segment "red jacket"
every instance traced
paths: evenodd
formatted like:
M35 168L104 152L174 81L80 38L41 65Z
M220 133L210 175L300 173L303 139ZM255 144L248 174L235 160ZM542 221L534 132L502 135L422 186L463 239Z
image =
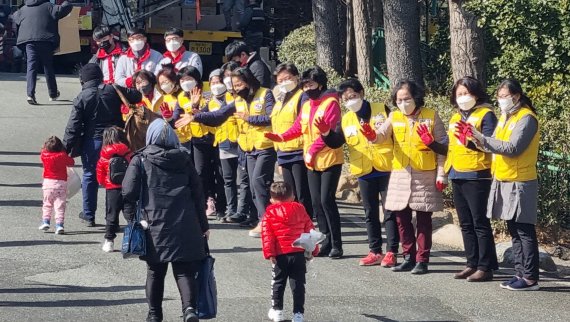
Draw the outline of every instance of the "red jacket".
M69 157L65 151L57 152L50 152L42 149L41 154L41 160L43 164L44 168L43 174L43 178L49 179L62 180L67 181L67 166L74 166L74 160L70 157Z
M111 158L115 156L124 156L128 162L130 162L132 154L128 147L122 143L104 146L101 150L100 157L98 161L96 170L97 174L97 179L100 185L104 186L107 190L114 189L120 189L122 186L119 184L115 184L110 181L109 170L109 163Z
M262 239L263 254L266 259L284 254L299 252L305 252L302 248L292 246L293 242L300 237L302 233L308 233L314 226L303 205L297 202L281 202L283 203L273 204L268 206L262 222L262 231L261 235ZM318 245L313 254L315 257L318 253Z

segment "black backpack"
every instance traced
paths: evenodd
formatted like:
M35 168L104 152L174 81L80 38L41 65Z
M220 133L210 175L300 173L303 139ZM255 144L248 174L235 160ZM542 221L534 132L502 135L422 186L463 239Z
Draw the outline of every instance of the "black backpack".
M121 185L126 173L129 163L125 157L125 156L114 155L109 161L109 173L110 181L114 184Z

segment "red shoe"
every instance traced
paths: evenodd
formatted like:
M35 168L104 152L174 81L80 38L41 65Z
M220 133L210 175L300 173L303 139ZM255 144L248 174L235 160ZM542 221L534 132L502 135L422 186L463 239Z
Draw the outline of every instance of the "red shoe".
M387 267L388 268L393 267L397 265L397 255L392 252L387 252L384 257L381 263L382 268L383 267Z
M376 254L372 252L369 252L367 256L359 261L359 265L362 266L369 266L380 265L382 261L383 255L382 253Z

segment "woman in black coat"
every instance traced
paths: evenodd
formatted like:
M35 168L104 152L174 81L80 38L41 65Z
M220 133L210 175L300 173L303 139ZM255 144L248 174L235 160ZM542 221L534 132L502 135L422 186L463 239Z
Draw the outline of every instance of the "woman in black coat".
M149 307L147 321L163 321L162 306L165 276L170 262L182 300L182 306L185 322L198 321L196 312L198 287L196 279L197 273L205 256L205 239L209 234L209 228L205 212L204 199L200 179L197 174L188 151L181 147L173 129L161 118L151 123L148 129L146 139L147 146L133 157L123 181L123 196L132 203L139 200L142 188L143 219L148 222L147 237L147 255L140 257L147 262L146 294Z

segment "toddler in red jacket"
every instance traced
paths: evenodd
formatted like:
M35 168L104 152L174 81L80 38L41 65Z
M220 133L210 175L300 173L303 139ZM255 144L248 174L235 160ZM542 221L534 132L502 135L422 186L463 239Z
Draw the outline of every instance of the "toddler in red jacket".
M74 166L74 160L66 154L65 148L61 140L55 136L51 136L46 141L41 151L41 160L44 168L42 190L43 190L42 223L38 229L45 231L49 230L52 213L55 212L56 225L55 226L55 234L64 234L64 219L66 207L67 191L67 166Z
M106 226L105 239L102 250L109 253L114 251L114 240L119 229L119 215L122 210L125 218L131 218L135 208L132 204L124 200L122 194L122 179L127 166L131 159L132 154L129 148L126 144L127 140L123 130L119 127L113 126L105 129L103 133L103 142L100 157L97 163L96 171L99 184L105 187L106 191Z
M293 242L300 237L302 233L308 233L314 226L303 205L294 201L294 195L291 186L284 182L274 182L270 188L271 204L267 208L261 224L262 231L261 233L264 258L271 260L273 268L272 293L272 306L267 315L273 321L284 321L283 306L283 297L288 278L293 295L293 322L303 321L304 317L306 259L303 248L292 247ZM313 251L312 256L318 255L318 247Z

